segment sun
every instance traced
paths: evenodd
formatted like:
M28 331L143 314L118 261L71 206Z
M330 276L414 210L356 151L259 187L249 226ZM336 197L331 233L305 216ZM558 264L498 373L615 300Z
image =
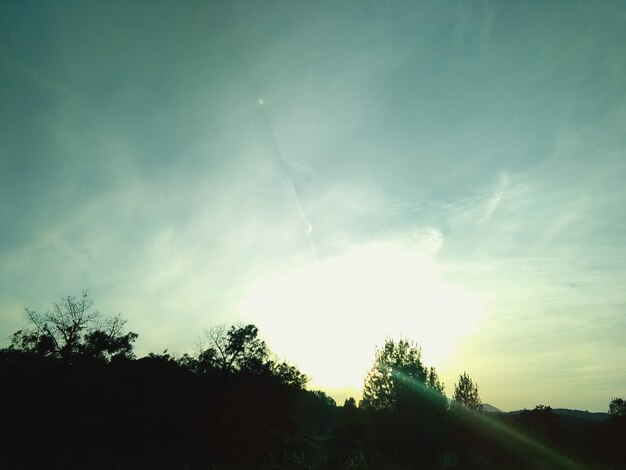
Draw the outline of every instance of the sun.
M242 308L246 319L258 325L274 351L288 359L313 378L312 387L328 390L360 389L365 374L371 365L375 347L382 345L386 337L403 337L415 341L421 346L426 365L440 367L452 353L459 339L477 328L480 311L480 301L475 295L456 286L446 284L441 278L441 270L428 250L408 248L402 244L390 243L374 243L355 248L344 255L309 265L283 275L257 282L250 288Z

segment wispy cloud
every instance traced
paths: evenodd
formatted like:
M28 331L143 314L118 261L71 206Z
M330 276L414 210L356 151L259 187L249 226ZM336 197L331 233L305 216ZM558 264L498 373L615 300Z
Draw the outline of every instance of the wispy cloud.
M502 172L499 177L498 181L493 193L487 200L485 204L484 216L483 217L483 222L488 222L491 218L498 207L509 182L509 174Z
M79 94L73 90L63 85L59 82L50 78L33 67L28 65L21 59L16 51L5 46L0 46L0 63L11 73L15 74L21 78L36 86L73 100L80 100L81 98Z

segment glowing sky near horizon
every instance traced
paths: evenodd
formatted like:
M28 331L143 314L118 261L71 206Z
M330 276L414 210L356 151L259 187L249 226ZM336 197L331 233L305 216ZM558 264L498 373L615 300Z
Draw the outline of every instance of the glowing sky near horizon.
M139 335L138 353L164 350L189 353L204 328L220 323L254 322L274 352L312 376L312 384L340 398L358 392L375 351L387 337L405 337L421 345L427 365L437 365L449 395L463 370L479 383L482 399L502 409L531 408L537 404L605 411L611 398L626 391L626 65L626 7L619 2L352 2L107 2L87 4L19 1L0 4L0 347L24 324L23 307L45 310L62 295L89 289L102 313L121 313Z

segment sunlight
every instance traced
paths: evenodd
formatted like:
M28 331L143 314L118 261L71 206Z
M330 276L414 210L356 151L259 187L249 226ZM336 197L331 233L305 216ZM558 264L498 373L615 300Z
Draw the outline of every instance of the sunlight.
M441 367L452 354L459 338L477 329L481 309L479 297L442 281L441 270L434 261L438 245L420 243L409 246L396 242L380 242L357 247L344 255L311 264L295 271L258 282L250 288L242 308L246 319L257 324L276 352L287 357L313 378L311 386L332 390L346 388L361 389L364 376L371 365L375 347L382 344L386 337L405 337L421 345L426 365Z

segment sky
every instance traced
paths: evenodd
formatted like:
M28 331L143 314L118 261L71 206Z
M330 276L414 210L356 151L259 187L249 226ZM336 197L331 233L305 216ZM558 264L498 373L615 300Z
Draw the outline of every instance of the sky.
M450 395L464 370L478 383L482 400L504 410L548 405L605 412L612 397L626 394L626 6L623 2L345 1L34 2L5 0L0 7L0 346L8 346L10 334L25 325L24 306L43 312L62 296L88 289L103 314L122 313L129 329L138 333L137 352L191 352L203 329L219 324L254 323L275 354L291 362L312 378L309 388L321 388L342 402L347 395L359 396L364 377L385 338L405 338L420 344L426 364L437 367Z

